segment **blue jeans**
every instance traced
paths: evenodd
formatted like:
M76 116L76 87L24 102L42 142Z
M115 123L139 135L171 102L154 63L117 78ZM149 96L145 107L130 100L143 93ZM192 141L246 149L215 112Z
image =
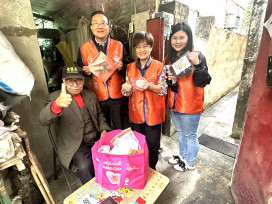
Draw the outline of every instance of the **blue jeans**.
M193 114L186 114L173 111L171 111L171 114L172 120L178 133L179 139L180 156L184 157L189 165L193 165L199 149L199 145L197 137L197 130L200 118L201 113Z

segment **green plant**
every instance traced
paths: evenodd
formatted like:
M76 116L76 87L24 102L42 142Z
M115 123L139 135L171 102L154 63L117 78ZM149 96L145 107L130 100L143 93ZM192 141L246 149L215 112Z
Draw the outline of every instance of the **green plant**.
M248 3L248 4L245 15L244 16L242 20L242 25L241 25L242 27L247 29L250 25L252 14L252 12L254 0L250 0Z

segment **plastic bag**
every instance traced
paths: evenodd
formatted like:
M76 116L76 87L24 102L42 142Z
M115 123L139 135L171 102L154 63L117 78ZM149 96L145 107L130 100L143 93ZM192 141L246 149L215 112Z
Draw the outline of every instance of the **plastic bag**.
M34 85L34 77L32 73L30 72L28 68L16 53L12 46L0 30L0 89L4 90L6 92L19 95L26 95L30 96L30 93Z
M195 69L186 56L189 52L188 50L187 52L182 55L176 62L171 65L170 64L169 70L175 75L173 76L180 77L184 76L188 74L189 74L195 70Z

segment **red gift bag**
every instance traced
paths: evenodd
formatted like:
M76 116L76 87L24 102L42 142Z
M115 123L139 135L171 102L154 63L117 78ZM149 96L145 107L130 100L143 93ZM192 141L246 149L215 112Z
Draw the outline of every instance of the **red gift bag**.
M103 145L112 145L110 141L118 134L123 130L115 130L105 134L100 140L96 142L92 148L92 157L95 170L96 182L100 184L103 187L110 190L115 190L121 187L133 188L138 189L143 189L145 186L147 181L149 169L148 152L148 148L146 143L145 136L137 132L133 131L134 135L135 135L139 142L140 148L143 149L143 153L140 153L132 155L118 155L98 152L98 149Z

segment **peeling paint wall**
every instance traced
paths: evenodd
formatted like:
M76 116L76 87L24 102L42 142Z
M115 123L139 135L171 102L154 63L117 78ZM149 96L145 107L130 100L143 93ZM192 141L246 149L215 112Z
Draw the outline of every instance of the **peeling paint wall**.
M195 42L195 49L201 51L205 56L207 60L210 75L212 76L212 80L210 85L205 88L205 107L207 108L218 100L234 88L240 83L244 58L246 49L247 37L243 35L237 34L227 30L215 27L214 24L213 17L200 17L198 19L196 31Z
M12 45L17 54L28 67L33 74L35 79L35 83L31 95L31 99L29 98L24 99L20 104L15 107L13 111L20 115L20 125L22 130L26 131L30 141L31 149L36 155L43 168L44 172L48 175L52 174L53 170L52 153L52 146L48 137L46 127L41 127L39 120L39 113L44 105L46 95L48 94L41 56L34 22L31 8L29 0L22 1L20 0L1 0L0 17L0 29Z
M173 1L165 4L161 4L159 8L159 11L164 11L168 13L170 13L174 15L174 24L184 21L187 22L188 20L189 11L189 7L188 6L177 1Z

